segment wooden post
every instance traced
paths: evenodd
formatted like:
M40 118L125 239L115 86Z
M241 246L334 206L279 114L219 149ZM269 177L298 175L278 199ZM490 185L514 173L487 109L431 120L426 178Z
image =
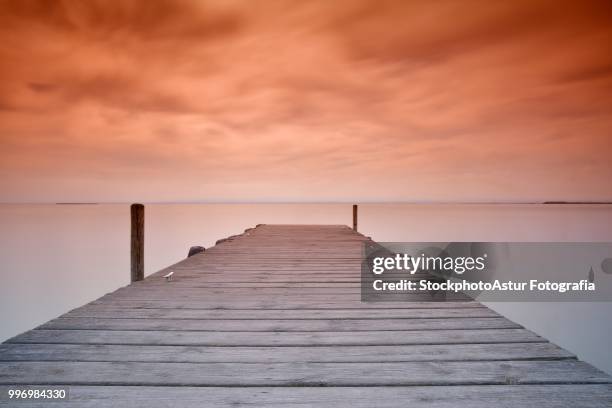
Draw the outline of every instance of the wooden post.
M132 204L130 208L131 212L131 282L140 281L144 279L144 205L140 204Z
M357 231L358 210L358 205L353 205L353 230L356 231Z

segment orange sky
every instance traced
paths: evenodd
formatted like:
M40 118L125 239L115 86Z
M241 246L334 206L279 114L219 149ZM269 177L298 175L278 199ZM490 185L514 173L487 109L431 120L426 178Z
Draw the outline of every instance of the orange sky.
M48 1L0 0L0 202L129 201L468 201L612 200L612 3L608 1L380 1Z

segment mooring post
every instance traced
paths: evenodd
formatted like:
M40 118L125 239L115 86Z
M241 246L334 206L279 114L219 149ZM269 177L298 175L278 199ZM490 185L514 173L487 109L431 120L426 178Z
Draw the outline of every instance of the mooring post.
M358 211L358 205L353 205L353 230L356 231L357 231L357 227Z
M144 279L144 205L140 204L132 204L130 208L131 214L131 282L140 281Z

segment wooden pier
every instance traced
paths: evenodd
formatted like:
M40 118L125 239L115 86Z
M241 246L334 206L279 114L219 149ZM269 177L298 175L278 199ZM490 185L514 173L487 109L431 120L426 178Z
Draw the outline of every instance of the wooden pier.
M203 407L207 406L342 407L612 407L612 378L569 353L474 301L360 303L361 254L364 237L348 226L292 226L260 225L154 274L0 344L0 390L12 385L70 385L70 400L62 402L20 402L14 406L128 407ZM174 270L171 282L162 276Z

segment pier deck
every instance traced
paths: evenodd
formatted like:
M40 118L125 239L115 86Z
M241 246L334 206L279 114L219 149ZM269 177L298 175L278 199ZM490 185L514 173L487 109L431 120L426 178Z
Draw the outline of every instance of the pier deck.
M376 407L426 406L431 407L605 407L612 406L612 378L562 349L474 301L361 303L359 282L362 245L365 238L346 226L287 226L261 225L159 272L61 316L0 345L0 389L12 385L70 385L70 400L59 403L21 401L17 406L119 407L291 406ZM162 275L174 270L173 282L166 282Z

